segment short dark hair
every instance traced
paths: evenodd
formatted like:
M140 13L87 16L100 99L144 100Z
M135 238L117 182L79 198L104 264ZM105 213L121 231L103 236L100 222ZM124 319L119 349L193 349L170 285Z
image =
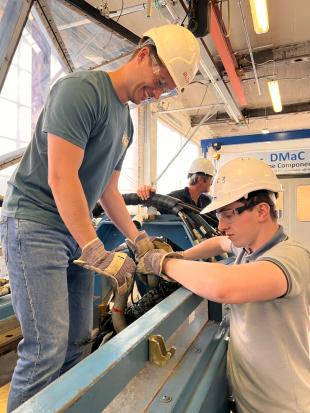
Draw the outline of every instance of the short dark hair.
M247 198L241 197L238 201L249 207L249 209L251 209L255 206L262 202L266 203L269 205L270 209L270 214L272 219L275 220L278 218L275 204L273 203L271 198L270 197L271 192L267 190L258 190L249 193ZM274 193L274 194L276 198L278 197L278 193Z

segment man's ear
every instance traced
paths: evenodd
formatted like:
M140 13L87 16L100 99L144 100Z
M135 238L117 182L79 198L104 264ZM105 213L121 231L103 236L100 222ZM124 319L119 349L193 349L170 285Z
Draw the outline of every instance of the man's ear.
M261 203L257 205L258 215L261 220L265 220L270 214L270 207L268 203Z
M142 47L139 51L137 55L137 60L139 64L141 62L150 55L150 49L147 47Z

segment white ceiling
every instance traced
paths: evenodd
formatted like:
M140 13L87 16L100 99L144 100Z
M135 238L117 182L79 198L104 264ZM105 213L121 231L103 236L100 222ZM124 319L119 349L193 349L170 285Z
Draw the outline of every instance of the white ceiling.
M230 27L229 40L233 51L242 69L242 83L244 87L247 104L241 109L230 87L230 83L209 34L203 39L207 46L222 79L240 110L245 110L246 117L237 123L226 114L222 99L208 79L198 74L197 79L200 83L195 83L189 86L181 98L173 98L152 107L154 112L169 109L195 107L194 110L169 113L185 126L199 121L200 117L207 113L211 115L218 113L218 121L213 116L211 123L200 128L197 137L202 138L258 133L266 127L271 131L310 128L310 8L309 0L269 0L270 31L266 34L258 35L254 32L248 0L241 0L243 10L256 65L261 91L259 95L250 59L239 7L239 0L225 0L222 5L223 19L226 29ZM166 6L152 9L151 17L147 17L146 9L112 18L140 37L148 28L170 22L181 23L186 15L183 5L188 6L188 2L166 0ZM278 79L284 108L284 113L276 114L271 110L271 103L267 89L267 81L271 78ZM99 0L88 0L92 6L99 7L106 3L110 12L119 11L123 8L123 13L127 12L129 7L142 5L146 6L146 0L110 0L106 2ZM228 2L230 6L230 25L228 21ZM200 109L196 108L201 105L210 107ZM169 115L163 114L162 119ZM183 23L187 24L187 18Z

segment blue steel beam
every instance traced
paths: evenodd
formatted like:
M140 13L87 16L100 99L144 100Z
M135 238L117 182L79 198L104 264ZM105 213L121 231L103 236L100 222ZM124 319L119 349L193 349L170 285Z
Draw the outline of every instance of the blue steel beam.
M62 412L73 413L84 413L91 410L92 413L100 413L110 402L143 367L148 360L148 337L152 334L161 334L165 338L169 337L184 321L203 300L186 289L180 288L149 311L143 316L74 367L65 374L15 410L14 413L58 413Z
M205 139L201 140L201 145L202 151L205 157L209 147L210 147L214 144L219 143L222 145L232 145L243 144L264 142L281 141L286 140L305 139L310 138L310 129L305 129L301 130L295 130L279 132L275 132L267 134L255 134L251 135L231 136L221 137L209 139Z
M226 330L222 328L216 323L209 322L202 330L191 346L187 350L184 357L180 362L166 383L160 390L145 413L182 413L186 412L223 413L227 413L227 403L226 398L227 392L226 373L225 375L227 343L225 339ZM172 399L169 403L162 403L166 395ZM217 385L215 389L213 385L215 381ZM208 406L206 408L205 404L206 398Z
M11 316L15 313L14 312L11 301L11 295L5 295L7 296L0 297L0 320L2 320Z

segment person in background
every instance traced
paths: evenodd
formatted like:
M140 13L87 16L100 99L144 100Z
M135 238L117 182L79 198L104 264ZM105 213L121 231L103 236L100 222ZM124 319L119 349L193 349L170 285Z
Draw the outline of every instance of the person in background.
M208 195L215 173L215 169L211 161L205 158L197 158L192 163L189 169L187 177L188 179L188 185L182 189L173 191L167 194L184 202L200 209L201 210L211 203L211 199ZM151 193L157 191L153 187L146 185L140 187L137 191L138 196L143 200L146 200L150 197ZM168 213L170 212L163 209L159 209L159 212L164 213Z
M309 334L310 320L310 251L304 246L287 235L277 219L276 200L278 194L282 189L279 181L270 167L262 161L254 158L238 158L225 163L215 176L212 190L213 200L201 213L215 211L219 222L219 228L225 235L211 238L187 250L176 259L177 253L170 254L160 249L149 251L138 261L137 272L144 274L153 274L178 282L196 294L216 302L231 304L230 325L230 338L228 352L228 376L236 403L238 413L310 413L310 338ZM236 252L235 265L223 265L219 263L196 262L192 260L214 256L223 252Z
M7 409L11 412L70 368L80 360L91 333L93 317L93 295L94 271L110 278L116 293L122 294L127 291L127 284L133 276L136 266L133 260L123 253L107 251L98 238L91 219L91 212L98 199L118 229L129 239L136 256L141 258L146 251L155 247L145 232L139 232L131 220L122 197L118 189L118 182L124 157L133 137L133 127L127 103L144 104L183 90L193 79L197 71L200 58L200 49L197 39L184 27L170 24L151 29L145 33L141 43L128 62L113 72L93 71L84 71L73 73L59 80L52 88L37 123L33 137L17 169L9 181L2 209L1 228L1 238L12 291L12 303L24 336L18 346L18 360L12 378Z

